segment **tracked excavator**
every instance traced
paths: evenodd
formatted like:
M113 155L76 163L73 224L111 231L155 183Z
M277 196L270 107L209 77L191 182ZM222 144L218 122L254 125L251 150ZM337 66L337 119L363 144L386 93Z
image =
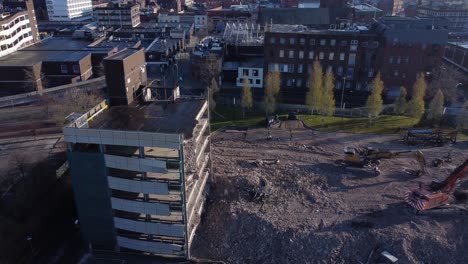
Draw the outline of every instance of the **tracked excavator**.
M422 152L418 150L414 151L392 151L376 149L369 147L358 148L356 147L345 147L344 151L345 157L345 162L350 165L354 167L368 167L373 168L377 175L381 173L378 167L381 159L406 158L415 158L418 162L421 170L411 171L409 173L419 176L426 172L426 162L424 156Z
M420 185L418 189L414 189L406 193L404 199L408 204L414 208L419 211L423 211L435 208L449 203L457 185L463 178L467 177L468 171L468 158L464 163L455 169L444 181L440 182L433 182L429 185Z

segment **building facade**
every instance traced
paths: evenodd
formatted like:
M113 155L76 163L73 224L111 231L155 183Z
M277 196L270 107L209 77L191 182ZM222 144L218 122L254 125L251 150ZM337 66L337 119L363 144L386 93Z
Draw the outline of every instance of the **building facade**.
M34 12L34 8L32 0L26 1L3 1L4 11L0 16L0 57L1 57L33 44L39 41L39 37L36 19Z
M418 16L427 17L438 17L447 19L449 22L449 29L452 31L462 31L468 29L468 9L463 7L438 6L431 6L418 6L417 11Z
M211 167L208 107L206 100L198 98L180 98L175 90L170 100L162 102L142 101L136 98L135 87L144 82L144 55L142 50L124 50L106 59L106 71L119 72L119 78L108 78L109 100L100 104L64 128L64 135L68 148L67 152L82 235L86 244L95 251L103 250L116 252L186 258L190 257L190 246L200 219L207 190Z
M128 3L129 4L116 4L110 3L106 6L94 8L95 17L98 23L105 26L112 27L137 27L140 23L140 5Z
M463 41L461 42L448 42L445 48L444 57L443 56L444 61L449 63L449 64L466 73L468 73L468 41Z
M390 88L399 89L399 87L404 86L408 89L412 87L417 78L420 73L429 73L442 62L442 58L444 51L444 46L448 38L448 26L447 21L443 19L423 18L387 17L383 17L379 22L378 26L385 39L385 48L381 58L383 58L381 72L386 88Z
M310 78L315 60L319 61L324 71L330 70L334 73L336 82L335 88L340 91L343 87L347 94L367 95L370 89L370 84L379 70L379 51L382 47L381 38L364 27L332 30L310 30L303 26L283 25L275 25L265 32L265 61L264 66L265 74L276 69L281 73L281 101L289 103L304 104L306 92L310 84ZM344 100L351 99L350 95Z
M47 9L48 15L50 21L77 21L92 20L92 0L46 0Z
M404 11L403 0L382 0L378 1L373 1L376 2L376 6L380 9L384 11L385 15L395 16L398 15L402 14Z

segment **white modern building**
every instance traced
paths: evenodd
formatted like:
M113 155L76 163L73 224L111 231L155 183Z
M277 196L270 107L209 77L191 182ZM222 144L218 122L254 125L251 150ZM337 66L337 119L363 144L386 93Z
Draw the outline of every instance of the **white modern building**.
M251 88L263 88L263 59L251 59L241 63L238 68L238 72L236 82L236 87L243 87L243 82L244 78L247 78Z
M37 27L36 18L34 14L34 9L32 1L23 1L19 2L5 1L3 3L5 12L0 14L0 57L1 57L33 44L37 42L39 38Z
M50 22L51 21L69 21L73 20L77 21L92 20L92 0L46 0L47 9Z

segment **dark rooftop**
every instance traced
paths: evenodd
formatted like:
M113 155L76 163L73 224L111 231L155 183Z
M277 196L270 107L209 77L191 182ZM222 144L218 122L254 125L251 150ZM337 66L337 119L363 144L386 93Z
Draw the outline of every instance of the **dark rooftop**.
M64 52L56 53L56 54L45 59L42 61L57 62L62 62L60 61L67 62L75 62L80 60L88 56L92 56L90 52L82 51L78 51L76 52Z
M43 61L77 61L90 54L89 52L80 52L58 51L19 51L0 58L0 67L19 66L29 66L34 65Z
M122 60L131 55L139 51L139 49L124 49L106 58L106 60Z
M335 23L337 17L346 18L350 13L352 9L344 8L263 8L259 10L258 24L272 23L271 22L278 24L299 24L303 25L328 26Z
M41 42L28 47L22 50L32 51L41 50L39 51L50 50L57 50L61 51L68 50L77 50L77 51L87 47L90 43L89 41L78 40L76 39L64 37L51 37L41 41Z
M131 105L127 106L113 106L99 114L89 122L89 128L100 129L125 130L166 133L183 133L187 139L191 137L193 130L198 123L195 118L203 106L206 101L201 99L197 100L194 99L184 100L179 99L174 102L153 102L135 106Z

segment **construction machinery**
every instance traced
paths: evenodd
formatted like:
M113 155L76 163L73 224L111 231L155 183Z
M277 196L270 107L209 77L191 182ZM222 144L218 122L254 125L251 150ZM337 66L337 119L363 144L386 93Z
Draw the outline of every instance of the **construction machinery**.
M448 142L455 143L457 138L458 131L455 129L430 128L428 129L411 129L401 128L400 133L401 139L408 144L431 144L442 145Z
M468 158L464 163L455 169L444 181L440 182L432 182L429 186L425 185L420 185L419 188L410 191L406 193L404 199L408 204L414 208L419 211L427 210L448 204L453 198L453 193L457 185L461 180L467 176L468 172Z
M392 151L376 149L369 147L358 148L356 147L345 147L344 151L345 157L345 162L350 165L356 167L369 167L373 169L378 174L380 174L380 171L378 167L381 159L406 158L415 158L418 162L421 170L414 171L410 171L410 173L419 176L426 172L426 162L424 156L422 152L418 150L412 151L413 150L403 151Z

